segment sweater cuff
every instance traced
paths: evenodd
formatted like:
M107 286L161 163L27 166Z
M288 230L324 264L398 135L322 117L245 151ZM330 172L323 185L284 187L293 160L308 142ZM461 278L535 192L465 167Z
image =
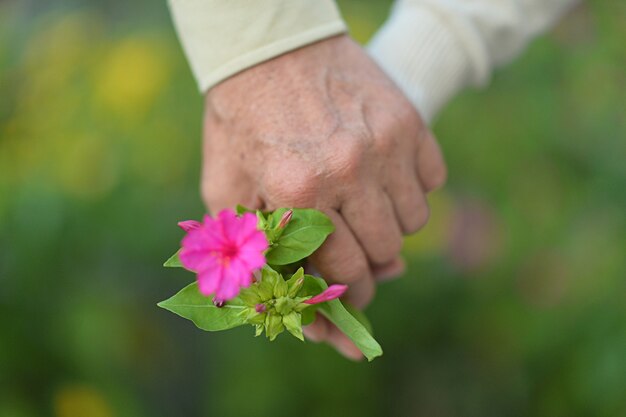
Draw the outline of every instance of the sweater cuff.
M437 12L426 6L403 3L394 10L391 17L376 35L368 46L369 53L412 102L426 121L431 122L442 107L460 90L475 80L476 76L473 72L472 58L467 54L466 49L443 16L439 16Z
M346 27L334 2L329 0L169 0L169 5L176 29L200 91L204 92L229 77L243 70L287 52L329 37L346 32Z

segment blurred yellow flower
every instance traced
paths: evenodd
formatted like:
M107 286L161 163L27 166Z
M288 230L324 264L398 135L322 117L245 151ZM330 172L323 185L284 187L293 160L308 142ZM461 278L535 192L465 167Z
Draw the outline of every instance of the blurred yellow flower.
M62 387L58 389L54 396L54 409L56 417L111 417L114 415L109 405L101 393L91 387L84 385L71 385Z
M165 84L171 70L169 63L169 50L163 43L155 39L135 37L130 37L115 45L105 57L96 71L95 88L96 100L119 115L130 118L141 116L154 102L158 95L159 91Z

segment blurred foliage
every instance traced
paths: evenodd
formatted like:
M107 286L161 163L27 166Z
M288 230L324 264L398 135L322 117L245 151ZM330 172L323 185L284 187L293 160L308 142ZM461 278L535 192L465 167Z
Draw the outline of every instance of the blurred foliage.
M203 210L197 193L202 105L162 3L96 1L51 3L26 1L0 1L0 417L199 416L382 416L626 416L626 152L626 48L626 8L621 0L592 1L576 10L549 35L534 43L523 57L496 75L488 91L465 93L448 108L434 127L449 162L450 184L431 198L432 220L422 233L407 239L406 254L410 267L404 278L382 286L368 313L387 354L372 364L347 362L328 347L284 338L273 344L252 337L247 328L217 335L204 333L155 307L155 303L173 293L187 276L159 267L182 234L175 226L177 220L199 217ZM356 39L365 42L388 13L389 2L345 1L340 3Z

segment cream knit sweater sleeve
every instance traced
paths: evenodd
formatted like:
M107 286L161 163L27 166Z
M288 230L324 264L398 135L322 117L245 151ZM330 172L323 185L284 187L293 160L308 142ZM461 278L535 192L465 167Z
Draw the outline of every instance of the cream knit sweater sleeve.
M522 51L530 39L550 27L576 0L398 0L389 19L374 37L368 47L370 54L405 93L427 121L432 120L440 109L460 90L469 85L480 86L487 83L494 68L507 63Z
M398 0L389 19L376 35L368 47L370 54L405 93L426 119L431 120L442 107L461 89L470 85L480 86L487 82L494 68L504 64L520 53L531 38L546 29L577 0ZM333 0L168 0L177 31L200 89L203 92L232 75L261 62L310 43L344 32L346 28Z
M346 31L346 27L333 0L168 0L172 17L178 34L200 90L204 92L221 81L245 69L294 49Z

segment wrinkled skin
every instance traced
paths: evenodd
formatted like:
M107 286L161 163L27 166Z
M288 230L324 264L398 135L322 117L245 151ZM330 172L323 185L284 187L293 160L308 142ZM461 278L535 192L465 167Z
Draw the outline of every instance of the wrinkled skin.
M254 208L309 207L320 209L330 216L337 229L312 258L313 265L328 281L349 284L348 300L360 308L366 306L374 295L376 279L385 279L402 273L404 265L400 256L403 234L414 233L424 226L429 215L425 194L442 185L446 177L446 170L439 147L416 111L399 90L357 44L346 36L337 36L299 49L253 67L222 82L207 93L204 126L204 158L201 189L204 200L211 212L241 204ZM319 319L305 331L310 339L329 341L348 357L359 359L361 355L347 338L325 320Z

